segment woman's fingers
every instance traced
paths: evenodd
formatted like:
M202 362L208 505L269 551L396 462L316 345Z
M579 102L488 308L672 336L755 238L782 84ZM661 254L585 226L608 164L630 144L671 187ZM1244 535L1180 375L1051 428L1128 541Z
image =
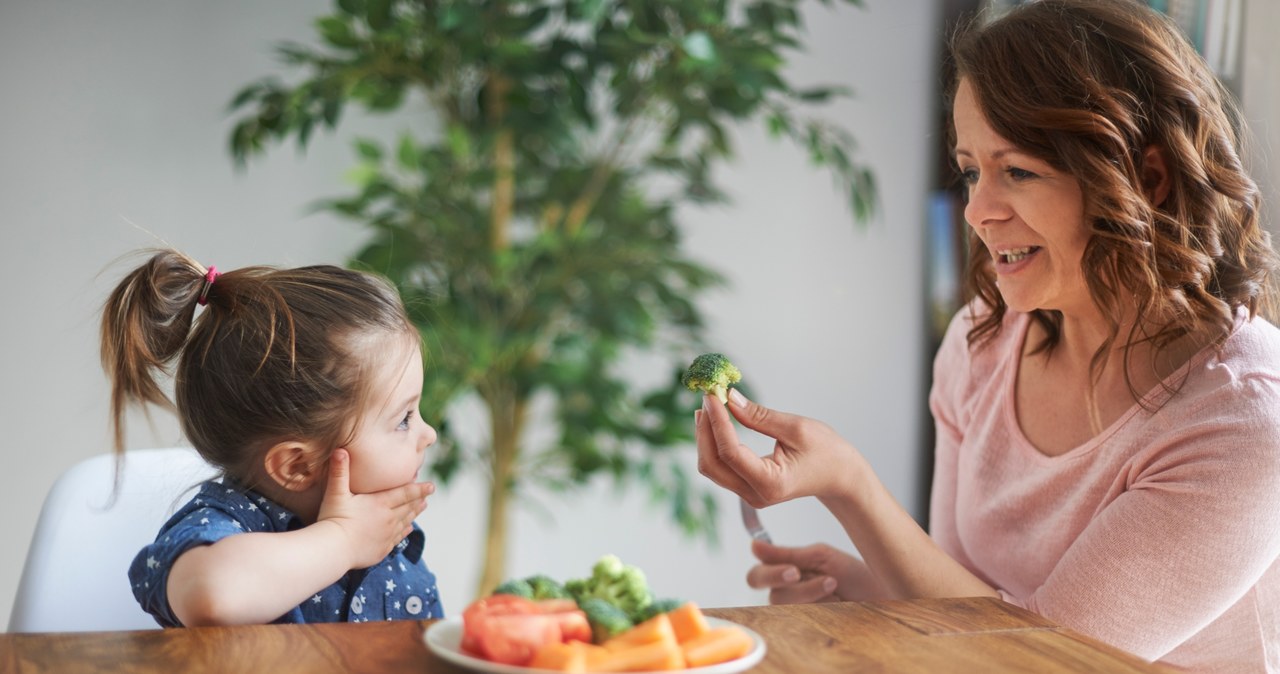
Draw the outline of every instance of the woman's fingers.
M749 500L759 500L758 495L753 487L749 484L730 466L726 463L720 449L720 440L712 429L708 412L705 408L695 413L695 435L698 453L698 471L717 484ZM736 434L730 426L727 432L732 435L732 441L736 444Z
M783 492L777 464L768 458L759 457L749 448L739 442L733 419L723 405L709 396L704 399L703 424L708 427L712 444L709 450L734 476L725 479L737 480L749 487L748 491L735 490L753 506L762 507L783 500L779 493ZM700 458L706 456L700 446Z
M839 585L828 566L831 560L829 547L821 544L798 547L779 546L757 540L752 542L752 553L762 562L748 570L747 581L749 586L755 589L769 589L771 603L798 603L818 601L831 598Z
M806 418L796 415L770 409L749 400L737 389L730 389L728 411L745 427L762 434L788 444L798 444L800 431Z
M802 572L793 564L758 564L749 569L747 575L747 585L753 589L772 589L793 584L801 580Z

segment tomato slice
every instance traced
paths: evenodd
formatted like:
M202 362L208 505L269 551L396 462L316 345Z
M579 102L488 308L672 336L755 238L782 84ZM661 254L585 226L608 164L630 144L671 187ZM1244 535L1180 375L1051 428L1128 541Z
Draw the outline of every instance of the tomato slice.
M511 595L495 595L472 602L463 612L463 632L460 648L464 653L506 664L526 665L543 644L573 641L591 642L591 629L585 615L572 599L531 600Z
M584 613L580 610L573 610L546 614L558 620L562 641L566 642L573 641L592 642L592 633L590 625Z
M482 618L488 615L535 614L540 612L536 603L531 600L511 595L495 595L472 602L463 612L463 633L459 648L466 653L483 657L479 641L479 628Z
M485 659L498 663L523 666L529 663L538 649L547 644L562 642L562 635L558 619L549 614L488 614L477 617L476 636L478 650Z
M556 613L574 611L578 611L578 605L573 599L543 599L534 601L534 603L539 613Z

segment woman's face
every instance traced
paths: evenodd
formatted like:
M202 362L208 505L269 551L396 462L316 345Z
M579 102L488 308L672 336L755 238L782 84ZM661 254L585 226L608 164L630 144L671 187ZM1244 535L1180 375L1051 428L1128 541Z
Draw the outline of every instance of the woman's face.
M956 134L955 160L969 191L965 217L991 255L990 264L1003 300L1012 310L1025 312L1037 309L1061 311L1065 313L1091 312L1093 306L1081 269L1082 255L1090 236L1085 223L1083 196L1078 180L1019 149L996 133L984 116L967 78L960 81L955 98L953 115Z

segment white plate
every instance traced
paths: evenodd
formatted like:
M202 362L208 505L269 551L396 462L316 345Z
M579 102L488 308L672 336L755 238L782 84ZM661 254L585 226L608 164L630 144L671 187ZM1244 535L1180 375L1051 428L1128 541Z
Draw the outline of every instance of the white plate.
M462 622L460 616L431 623L424 633L424 640L431 651L445 660L472 670L494 674L526 674L551 670L536 669L493 662L466 654L459 649L462 635ZM709 616L705 618L710 627L734 625L746 632L753 642L752 648L744 657L714 665L681 670L690 674L731 674L744 671L757 664L765 655L766 647L763 638L753 630L729 621Z

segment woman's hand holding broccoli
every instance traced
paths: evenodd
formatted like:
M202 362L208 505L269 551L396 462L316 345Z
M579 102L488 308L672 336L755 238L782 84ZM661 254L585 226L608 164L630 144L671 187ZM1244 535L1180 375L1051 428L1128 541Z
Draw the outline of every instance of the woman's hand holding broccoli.
M849 486L848 471L857 470L864 462L859 452L826 424L806 417L775 411L747 400L738 390L730 389L727 409L712 396L704 396L704 408L696 414L696 435L699 457L698 468L701 473L720 485L736 493L753 506L759 508L805 496L825 497L837 494L843 486ZM733 424L734 417L745 427L775 439L774 452L762 457L740 442Z
M378 492L363 494L352 494L349 487L350 455L345 449L336 449L330 460L327 486L320 506L317 523L328 522L336 526L346 539L346 548L351 556L349 568L366 568L381 561L412 529L413 520L426 509L426 497L435 491L432 483L412 483Z

